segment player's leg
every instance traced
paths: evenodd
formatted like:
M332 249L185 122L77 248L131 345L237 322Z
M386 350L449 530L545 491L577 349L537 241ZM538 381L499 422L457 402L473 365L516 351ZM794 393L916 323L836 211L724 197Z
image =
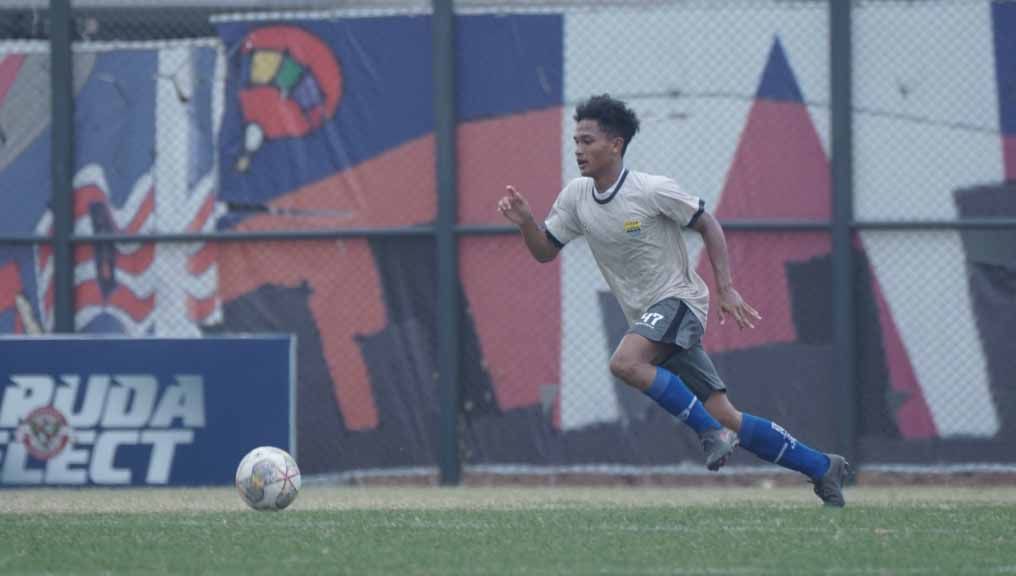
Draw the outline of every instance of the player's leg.
M794 438L791 434L778 424L751 414L737 411L730 402L726 393L716 393L706 403L706 408L723 424L738 433L741 446L762 459L802 473L814 480L818 480L830 469L830 457L824 453L816 450Z
M732 430L736 430L740 420L740 414L727 402L727 410L720 410L717 399L726 399L726 387L712 363L702 350L701 343L696 342L688 349L679 348L663 361L662 366L677 375L681 379L715 419L719 421L723 428L710 430L700 434L707 465L708 470L717 471L723 466L739 444L739 438ZM705 403L710 401L714 404L712 409ZM689 323L697 324L698 320L693 318Z
M738 432L741 446L762 459L799 472L807 476L815 485L815 492L827 505L841 507L845 504L842 493L842 487L849 473L849 466L845 459L838 455L823 453L799 441L780 425L763 418L742 412L740 428Z
M820 452L799 441L778 424L751 414L738 411L731 402L725 388L711 393L704 403L708 412L725 427L737 432L741 446L762 459L805 474L815 483L815 490L825 503L836 506L843 506L842 486L850 467L843 458L837 455ZM691 375L697 372L704 373L715 372L712 362L699 345L668 361L691 381L695 379Z
M686 386L679 377L666 369L655 365L664 351L664 345L649 340L638 334L628 333L623 338L610 360L610 369L613 374L627 384L641 391L658 403L663 408L700 434L711 429L720 429L721 425L707 412L697 398Z
M645 314L625 335L611 358L610 369L613 374L627 384L643 392L698 433L721 429L721 425L705 411L701 403L676 374L657 365L676 350L675 335L685 318L692 315L684 304L675 299L669 299L653 305Z
M657 373L654 360L661 352L662 345L630 332L624 336L612 355L608 366L612 374L626 384L640 391L644 392L652 386Z
M742 412L738 432L741 446L762 459L799 472L807 476L814 485L814 491L827 506L842 507L846 504L841 490L850 473L849 464L842 456L820 452L799 441L778 424L763 418ZM720 411L728 409L721 406Z

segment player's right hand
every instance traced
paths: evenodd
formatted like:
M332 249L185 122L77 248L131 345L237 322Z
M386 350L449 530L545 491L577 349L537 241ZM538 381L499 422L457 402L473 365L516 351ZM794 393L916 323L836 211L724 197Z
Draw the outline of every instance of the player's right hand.
M533 220L532 213L528 203L523 196L518 193L513 186L509 185L506 188L508 194L500 199L497 206L497 210L508 220L518 226L522 225Z

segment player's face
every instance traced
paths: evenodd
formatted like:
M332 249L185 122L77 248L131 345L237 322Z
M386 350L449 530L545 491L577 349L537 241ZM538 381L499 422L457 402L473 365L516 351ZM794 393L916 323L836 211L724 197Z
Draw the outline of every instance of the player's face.
M574 136L576 159L580 172L584 176L594 178L611 170L620 157L621 149L623 145L623 138L611 136L602 130L598 122L590 119L584 119L577 123Z

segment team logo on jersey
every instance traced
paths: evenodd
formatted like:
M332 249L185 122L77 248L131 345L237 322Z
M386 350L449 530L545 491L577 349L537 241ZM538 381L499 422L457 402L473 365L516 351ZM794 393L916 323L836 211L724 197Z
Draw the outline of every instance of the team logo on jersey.
M627 234L632 235L636 235L640 234L642 228L640 220L634 219L630 220L626 220L624 223L624 230Z

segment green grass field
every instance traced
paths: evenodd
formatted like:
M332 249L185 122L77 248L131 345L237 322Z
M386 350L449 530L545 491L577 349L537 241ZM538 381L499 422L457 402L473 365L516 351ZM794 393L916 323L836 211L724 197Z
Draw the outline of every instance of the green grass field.
M248 511L232 489L165 490L56 490L0 491L0 574L446 574L469 575L502 574L565 575L592 574L856 574L860 575L935 574L1016 574L1016 488L858 488L848 491L849 508L827 511L804 486L797 488L323 488L306 488L291 508L278 514Z

